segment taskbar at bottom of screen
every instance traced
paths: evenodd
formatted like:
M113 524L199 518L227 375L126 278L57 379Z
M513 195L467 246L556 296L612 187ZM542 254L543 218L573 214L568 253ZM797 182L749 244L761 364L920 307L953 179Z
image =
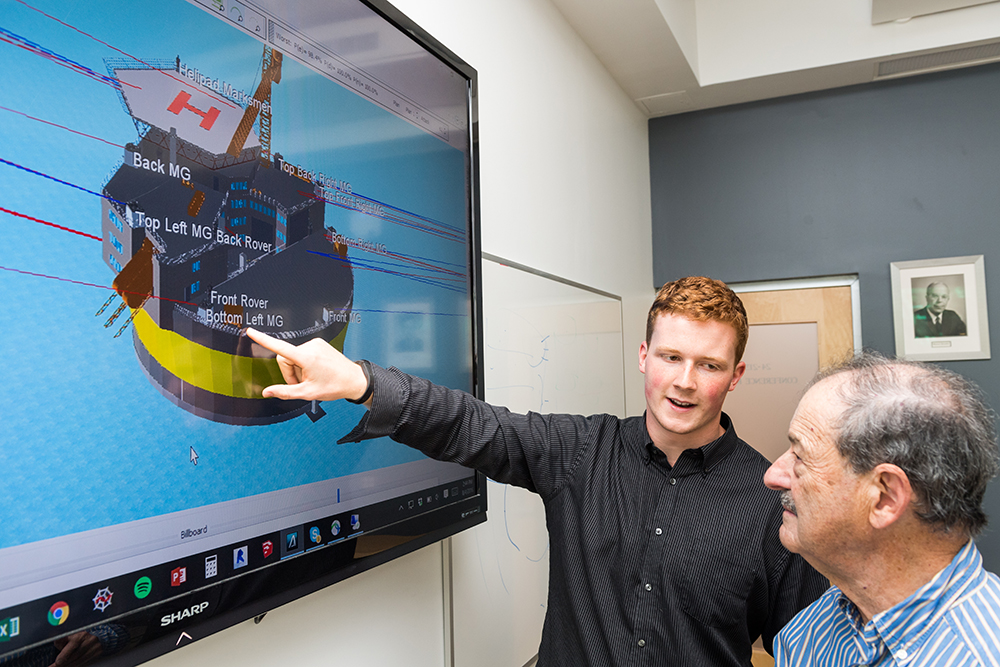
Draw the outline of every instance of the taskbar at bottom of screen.
M211 615L219 606L222 584L286 560L321 550L326 554L322 567L353 562L358 537L437 509L461 502L477 493L475 478L466 478L345 512L330 515L314 520L92 583L0 610L0 665L6 656L83 631L97 638L106 652L134 640L128 617L136 612L158 607L155 625L164 630L183 620ZM144 619L142 633L149 640L149 621Z

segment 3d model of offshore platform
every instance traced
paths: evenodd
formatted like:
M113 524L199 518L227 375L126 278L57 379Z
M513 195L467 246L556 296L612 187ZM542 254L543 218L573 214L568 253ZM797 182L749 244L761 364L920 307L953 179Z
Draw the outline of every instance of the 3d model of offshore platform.
M242 332L248 325L295 344L320 336L342 350L352 308L354 283L346 246L335 242L336 231L325 226L324 188L287 168L279 154L270 154L271 87L281 81L281 53L266 46L262 60L260 82L253 97L225 95L219 82L187 68L179 60L154 62L120 59L107 61L108 70L120 84L121 102L139 129L139 140L125 146L123 162L103 187L102 226L104 262L116 273L113 295L97 313L107 317L105 326L124 334L131 323L135 352L148 379L168 399L199 417L235 425L269 424L306 414L315 421L324 414L317 404L261 398L262 387L282 381L274 356L251 342Z

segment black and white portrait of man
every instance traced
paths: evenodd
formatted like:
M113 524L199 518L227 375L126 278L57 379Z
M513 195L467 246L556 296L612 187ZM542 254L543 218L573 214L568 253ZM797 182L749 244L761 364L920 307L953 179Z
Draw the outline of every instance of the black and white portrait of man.
M965 320L964 275L949 275L918 278L912 280L911 287L915 304L923 300L926 305L914 311L914 338L965 336L967 332Z

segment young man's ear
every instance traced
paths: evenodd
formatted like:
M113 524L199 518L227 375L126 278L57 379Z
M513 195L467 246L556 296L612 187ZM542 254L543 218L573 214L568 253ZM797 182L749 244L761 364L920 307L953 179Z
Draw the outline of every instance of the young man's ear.
M729 392L733 391L744 374L746 370L746 366L745 362L741 361L736 365L732 381L728 390Z

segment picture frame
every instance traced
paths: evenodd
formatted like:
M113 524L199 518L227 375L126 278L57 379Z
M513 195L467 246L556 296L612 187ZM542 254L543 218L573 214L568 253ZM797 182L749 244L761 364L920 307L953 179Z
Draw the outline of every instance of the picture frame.
M897 262L890 263L892 288L894 326L897 356L913 360L932 361L990 359L990 347L984 262L983 255L968 256Z

